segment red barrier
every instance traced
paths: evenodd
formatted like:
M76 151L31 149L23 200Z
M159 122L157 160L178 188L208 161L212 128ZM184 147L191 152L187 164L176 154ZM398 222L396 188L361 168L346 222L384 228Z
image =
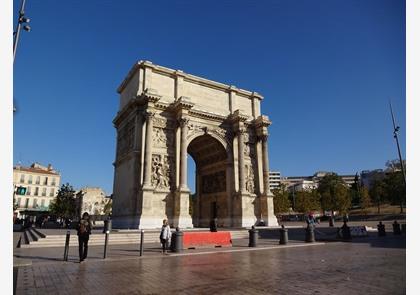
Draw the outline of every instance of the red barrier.
M198 248L219 247L231 247L232 245L231 236L230 232L226 231L220 232L184 232L183 241L183 249L194 248Z

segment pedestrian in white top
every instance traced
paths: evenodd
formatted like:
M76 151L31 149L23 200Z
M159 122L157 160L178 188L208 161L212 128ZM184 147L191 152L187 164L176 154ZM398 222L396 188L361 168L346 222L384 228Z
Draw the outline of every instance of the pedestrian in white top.
M167 219L164 219L160 234L160 239L162 246L162 252L163 254L167 254L168 243L170 240L172 235L170 227L168 223Z

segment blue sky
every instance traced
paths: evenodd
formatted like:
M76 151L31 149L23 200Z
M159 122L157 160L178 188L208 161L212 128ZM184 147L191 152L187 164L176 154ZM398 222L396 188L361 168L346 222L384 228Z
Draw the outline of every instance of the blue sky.
M401 127L400 138L403 154L405 158L405 2L393 0L361 0L337 1L333 0L247 1L83 1L27 0L26 13L31 19L32 32L22 32L14 68L14 96L18 110L14 117L14 163L30 164L35 161L45 164L52 163L62 174L62 180L78 188L86 185L103 187L107 193L112 193L116 133L112 123L118 108L118 96L116 89L134 62L144 60L260 93L265 97L261 110L272 119L269 142L270 169L280 171L284 176L311 175L318 169L352 174L360 170L382 168L387 160L397 158L397 151L393 137L388 102L391 97L397 121ZM18 11L20 1L14 1L14 14Z

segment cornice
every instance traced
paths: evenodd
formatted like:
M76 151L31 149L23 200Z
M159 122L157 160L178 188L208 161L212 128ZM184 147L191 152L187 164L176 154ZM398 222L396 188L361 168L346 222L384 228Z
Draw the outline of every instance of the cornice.
M122 92L135 73L141 68L151 68L155 72L163 74L174 78L179 77L183 77L185 81L204 86L208 87L213 88L227 92L233 91L250 99L256 98L262 101L263 96L258 93L254 91L245 90L234 86L206 79L201 77L186 73L181 70L176 70L161 66L156 65L149 61L144 61L140 60L133 65L121 84L117 89L118 94Z

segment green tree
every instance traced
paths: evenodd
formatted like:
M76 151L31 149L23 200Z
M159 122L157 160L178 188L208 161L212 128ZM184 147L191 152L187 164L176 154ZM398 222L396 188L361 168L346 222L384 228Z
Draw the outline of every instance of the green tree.
M72 186L68 183L62 185L57 194L56 198L52 201L50 205L50 209L51 213L63 218L74 218L77 214L77 209L75 196L75 192Z
M105 215L110 215L112 212L112 199L109 199L104 206L104 210L103 210Z
M320 180L319 185L317 190L321 197L321 206L323 210L339 211L341 215L342 214L346 213L349 209L351 205L351 195L347 186L342 179L335 173L329 173Z
M320 205L320 196L317 190L302 190L304 191L299 191L295 193L296 211L303 213L308 213L306 212L312 211L319 210L321 206Z
M371 199L369 195L369 191L366 187L362 186L360 189L360 203L361 207L365 214L367 213L367 209L371 206Z
M398 172L393 172L386 175L384 179L385 189L385 193L387 200L391 202L392 205L399 205L400 207L400 213L403 213L403 205L405 204L406 194L406 188L405 186L403 177L401 171L396 171Z
M291 206L290 200L289 199L289 195L287 191L286 186L285 184L280 184L279 188L274 189L273 192L274 197L273 198L274 208L274 212L276 215L280 213L288 212Z
M360 205L361 201L360 190L359 175L356 173L355 177L350 189L351 199L351 204L355 206Z
M372 201L376 204L377 208L377 213L380 214L380 208L382 204L386 202L386 185L383 179L378 175L373 178L369 192L369 194L371 197Z

